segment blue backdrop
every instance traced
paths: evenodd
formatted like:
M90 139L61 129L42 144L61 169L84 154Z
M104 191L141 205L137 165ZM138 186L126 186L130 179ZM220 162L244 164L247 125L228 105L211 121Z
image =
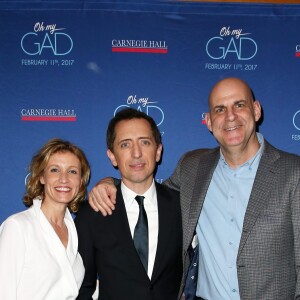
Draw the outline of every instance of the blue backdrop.
M195 148L216 146L216 142L203 123L203 116L207 109L207 95L212 85L221 78L235 75L249 82L264 109L264 118L260 131L274 146L300 155L300 5L221 4L168 2L134 3L91 1L56 2L0 1L0 120L2 173L0 171L0 223L11 214L24 209L22 198L25 189L24 185L32 155L50 138L60 137L78 144L86 153L93 169L89 190L102 176L118 174L112 167L106 155L105 134L107 124L117 110L127 106L139 109L154 117L163 135L164 156L156 177L158 181L169 177L182 153Z

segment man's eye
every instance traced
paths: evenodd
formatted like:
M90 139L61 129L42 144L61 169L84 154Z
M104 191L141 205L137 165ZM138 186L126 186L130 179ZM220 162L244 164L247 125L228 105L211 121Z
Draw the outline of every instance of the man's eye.
M141 142L145 145L150 145L151 144L149 140L144 140Z
M127 148L129 144L130 143L122 143L121 146L121 148Z
M244 103L237 103L236 106L238 108L244 107L245 106Z
M220 113L224 112L225 109L223 108L217 108L215 111L215 113Z

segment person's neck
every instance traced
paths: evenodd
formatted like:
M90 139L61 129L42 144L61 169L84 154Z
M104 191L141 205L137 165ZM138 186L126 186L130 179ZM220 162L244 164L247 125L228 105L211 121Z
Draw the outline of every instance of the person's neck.
M148 191L148 190L151 186L153 181L153 176L150 181L149 179L147 182L137 183L130 183L123 180L123 184L129 189L135 193L139 195L143 195L144 193Z
M58 226L59 227L64 227L65 225L64 220L66 209L67 209L66 206L60 205L54 206L56 205L51 205L43 201L41 207L41 209L48 220L51 224L54 224Z
M242 165L248 161L253 157L254 157L260 147L260 144L256 136L255 138L251 144L250 146L249 142L246 146L237 146L229 149L225 149L221 147L221 150L227 164L233 169L235 169Z

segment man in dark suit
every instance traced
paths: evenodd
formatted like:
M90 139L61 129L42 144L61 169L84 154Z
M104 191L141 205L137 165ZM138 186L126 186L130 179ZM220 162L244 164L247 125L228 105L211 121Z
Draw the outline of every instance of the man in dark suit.
M100 214L93 211L87 203L80 207L79 212L75 219L79 240L79 250L85 266L85 276L77 299L91 299L96 286L96 279L99 278L99 299L112 300L133 300L137 299L150 300L176 300L178 295L182 276L182 232L179 193L159 184L155 183L153 175L157 163L161 158L162 147L160 133L153 119L145 114L133 109L123 109L110 121L107 131L107 154L113 165L119 169L122 180L117 187L117 203L114 215L110 218L105 218ZM138 227L143 229L143 233L137 233ZM139 201L143 202L140 212Z
M261 107L247 83L237 78L226 78L217 83L212 89L209 96L209 112L206 116L207 126L219 143L219 147L214 149L200 149L189 152L181 158L172 176L163 183L167 186L180 191L183 225L183 238L184 270L186 274L189 263L187 252L195 230L198 238L199 252L199 263L196 299L221 300L219 299L266 300L272 299L281 300L300 299L300 157L279 150L270 145L256 129L256 124L261 116ZM101 203L96 204L95 192L99 193L100 185L90 195L90 202L97 209ZM104 184L109 196L113 199L114 186L110 184ZM106 208L113 206L106 195L101 201L106 201Z

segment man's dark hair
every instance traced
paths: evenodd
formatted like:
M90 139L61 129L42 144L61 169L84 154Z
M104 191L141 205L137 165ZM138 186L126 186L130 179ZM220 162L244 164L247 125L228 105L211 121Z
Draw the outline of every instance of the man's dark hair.
M160 132L155 122L152 117L149 116L143 112L130 108L125 108L117 113L114 118L111 119L107 128L106 138L107 148L113 152L113 145L116 137L115 128L118 123L124 120L141 119L145 119L149 124L151 128L154 139L157 145L161 144L161 137Z

